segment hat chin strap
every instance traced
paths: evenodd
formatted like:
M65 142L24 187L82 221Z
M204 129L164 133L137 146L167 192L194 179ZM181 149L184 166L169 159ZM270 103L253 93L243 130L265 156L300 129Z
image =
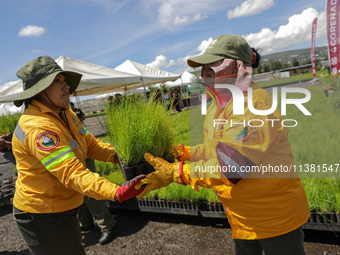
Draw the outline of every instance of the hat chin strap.
M62 108L58 106L56 106L52 100L51 100L46 92L47 91L43 91L52 104L57 108L60 108L60 111L65 111L66 109L67 108Z

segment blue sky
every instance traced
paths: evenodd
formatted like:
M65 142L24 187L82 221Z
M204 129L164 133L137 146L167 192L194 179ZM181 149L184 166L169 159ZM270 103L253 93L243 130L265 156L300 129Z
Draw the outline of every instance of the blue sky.
M318 16L317 37L316 46L326 46L326 35L325 0L203 0L48 0L1 0L0 8L1 12L0 21L1 34L0 47L0 89L8 86L8 82L17 80L15 73L28 61L42 55L49 55L55 59L62 55L89 62L114 68L128 59L179 74L185 70L190 70L186 64L186 58L202 53L212 39L221 34L236 34L245 37L252 47L260 48L263 55L270 53L293 49L306 48L311 46L311 25L314 18Z

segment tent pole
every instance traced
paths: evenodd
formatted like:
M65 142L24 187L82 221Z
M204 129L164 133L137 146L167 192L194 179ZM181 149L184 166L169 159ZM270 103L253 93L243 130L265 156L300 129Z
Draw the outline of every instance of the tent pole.
M80 106L79 97L78 97L76 92L74 92L74 96L75 96L78 108L80 108Z
M180 75L182 85L181 88L181 94L182 92L182 87L184 86L182 78L182 75ZM185 98L187 107L189 107L188 101L188 97Z
M146 101L147 99L147 94L146 90L145 83L142 77L140 79L142 80L143 84L144 91L145 99Z
M180 79L181 79L182 86L180 86L181 95L184 95L183 94L183 89L184 83L183 85L182 75L180 75ZM182 101L182 96L181 97L180 107L182 107L182 104L184 109L184 104L182 103L183 99Z

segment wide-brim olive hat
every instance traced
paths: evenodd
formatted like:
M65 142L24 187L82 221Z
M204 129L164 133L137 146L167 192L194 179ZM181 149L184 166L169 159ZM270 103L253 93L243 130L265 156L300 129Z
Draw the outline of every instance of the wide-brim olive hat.
M69 91L71 95L75 91L79 84L81 79L82 75L78 73L69 71L65 71L56 63L54 59L48 56L42 56L30 61L16 73L18 78L22 79L23 83L23 91L14 102L14 106L20 107L23 103L26 100L33 97L50 86L53 81L58 74L61 74L65 76L67 83L70 87Z
M251 65L253 61L253 52L249 45L243 37L236 35L225 34L227 35L222 35L217 37L210 43L205 52L201 55L191 58L187 60L188 65L192 67L198 67L204 64L209 64L227 58L244 61L243 62Z

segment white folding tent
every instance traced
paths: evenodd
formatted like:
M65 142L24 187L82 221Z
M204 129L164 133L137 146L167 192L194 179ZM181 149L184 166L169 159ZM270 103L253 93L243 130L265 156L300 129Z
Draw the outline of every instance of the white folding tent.
M181 76L175 74L149 66L129 60L127 60L115 68L115 70L119 70L120 71L129 73L140 76L143 86L145 94L146 92L146 86L169 81L173 81L179 78ZM158 81L154 78L158 76Z
M166 86L169 87L174 87L185 86L196 83L197 77L195 77L195 75L187 71L184 71L180 78L174 81L170 81L166 82Z
M155 84L164 81L175 80L180 76L160 70L155 70L152 72L146 72L142 74L136 74L110 68L78 60L63 56L62 56L55 60L65 71L74 71L83 74L82 78L78 87L74 94L77 96L83 96L101 94L116 91L120 91L126 88L132 89L140 87L144 84L149 85ZM0 102L10 102L15 100L22 91L22 82L19 80L10 87L0 92Z
M10 108L10 106L5 104L0 104L0 116L5 115L6 115L11 112L9 110Z

